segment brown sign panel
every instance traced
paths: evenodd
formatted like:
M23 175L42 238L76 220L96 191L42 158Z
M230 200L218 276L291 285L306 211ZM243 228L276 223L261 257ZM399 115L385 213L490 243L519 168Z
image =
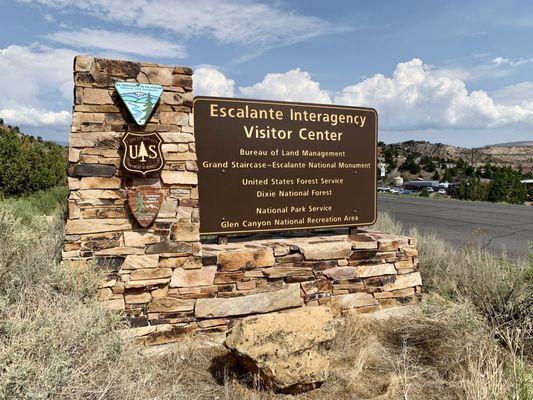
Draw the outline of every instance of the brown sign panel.
M132 173L141 174L144 176L150 173L158 171L163 167L164 161L162 151L162 147L163 139L156 133L144 133L140 134L128 132L123 136L122 141L124 148L124 152L122 161L122 165L125 170Z
M146 186L142 186L128 192L128 204L133 215L139 225L146 228L155 220L160 209L163 197L162 191L152 187Z
M205 97L197 97L194 101L194 120L199 173L200 228L202 234L218 234L357 226L372 224L376 216L377 113L374 109L356 107Z

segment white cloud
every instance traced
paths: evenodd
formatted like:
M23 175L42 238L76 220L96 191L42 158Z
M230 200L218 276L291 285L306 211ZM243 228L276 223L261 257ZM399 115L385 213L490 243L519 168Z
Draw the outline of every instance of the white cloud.
M484 91L480 90L468 92L464 80L443 76L417 59L398 64L391 78L377 74L356 84L344 88L335 98L335 103L372 107L377 109L380 115L380 124L385 129L405 130L420 129L468 129L501 127L515 123L528 124L533 123L533 108L514 104L510 105L498 104Z
M271 73L266 75L262 81L247 87L240 87L239 90L245 97L252 97L262 99L308 102L319 103L331 103L330 95L326 91L321 89L318 82L313 81L309 73L298 69L294 69L284 73Z
M502 104L509 105L521 105L525 107L532 107L533 101L533 82L529 81L525 81L517 84L507 86L496 91L490 94L497 101Z
M505 65L512 67L516 67L533 63L533 58L526 58L512 59L500 57L496 57L491 61L495 64L500 66Z
M75 31L62 31L53 33L45 36L54 41L68 46L89 49L99 49L124 53L131 54L154 57L173 57L182 58L186 56L185 47L179 43L174 43L147 35L122 32L118 32L96 29L83 28Z
M47 110L40 108L27 107L23 106L19 106L15 108L10 108L0 109L0 116L4 119L6 124L17 125L25 125L34 127L47 126L65 126L69 124L71 119L71 114L67 111L60 111L56 112Z
M202 67L195 69L193 76L193 90L195 95L202 95L222 97L233 97L235 83L232 79L227 79L225 75L214 68L206 66L208 67Z
M72 61L75 54L72 50L43 47L26 47L13 45L0 50L0 115L8 124L17 125L27 124L32 126L45 125L57 126L67 124L69 112L61 110L53 111L63 108L65 103L72 104Z
M327 33L346 31L346 27L333 24L316 17L303 15L276 5L265 4L254 1L230 0L181 0L177 2L173 0L129 0L126 7L122 1L96 0L79 1L75 0L18 0L26 3L33 2L52 7L59 8L75 7L102 19L118 22L129 26L133 24L142 28L157 28L176 33L182 37L201 36L210 36L222 43L234 43L246 45L258 45L279 46L298 42Z

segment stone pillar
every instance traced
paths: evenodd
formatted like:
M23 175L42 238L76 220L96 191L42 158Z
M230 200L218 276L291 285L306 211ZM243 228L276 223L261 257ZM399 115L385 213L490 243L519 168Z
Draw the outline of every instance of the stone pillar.
M194 301L168 297L172 273L177 268L202 269L199 230L197 171L192 111L192 70L185 67L168 67L154 64L100 59L87 56L77 56L74 62L75 100L69 146L69 179L68 220L66 224L63 258L94 262L100 268L105 268L108 274L100 289L100 298L109 309L126 310L135 325L148 325L150 320L162 319L159 313L172 313L173 323L186 326L187 313L193 313ZM158 132L164 142L162 146L165 164L161 171L147 178L126 175L121 168L121 137L127 132ZM164 91L149 121L143 126L137 126L114 89L116 80L163 85ZM154 223L146 229L139 226L131 215L126 203L128 190L147 185L160 189L163 194L163 203Z

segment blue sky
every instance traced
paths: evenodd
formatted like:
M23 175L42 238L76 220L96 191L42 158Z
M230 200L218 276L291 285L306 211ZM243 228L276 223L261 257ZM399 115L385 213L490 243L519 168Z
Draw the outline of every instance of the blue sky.
M23 131L55 140L67 141L72 99L72 59L75 54L91 54L104 57L151 61L173 65L186 65L194 68L194 91L199 94L344 104L375 107L380 115L380 139L389 142L413 139L467 146L477 146L493 143L533 139L533 4L529 1L347 1L324 1L158 0L83 0L0 0L0 11L3 33L0 39L0 115L7 123L21 126Z

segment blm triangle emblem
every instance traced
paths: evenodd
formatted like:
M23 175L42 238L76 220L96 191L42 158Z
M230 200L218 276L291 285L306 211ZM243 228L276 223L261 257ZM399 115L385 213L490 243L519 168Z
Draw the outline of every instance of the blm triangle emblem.
M115 85L116 90L127 107L130 113L138 125L144 125L148 120L163 91L163 87L160 85L146 84L141 84L129 82L116 82Z

